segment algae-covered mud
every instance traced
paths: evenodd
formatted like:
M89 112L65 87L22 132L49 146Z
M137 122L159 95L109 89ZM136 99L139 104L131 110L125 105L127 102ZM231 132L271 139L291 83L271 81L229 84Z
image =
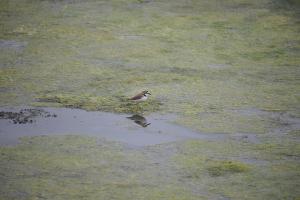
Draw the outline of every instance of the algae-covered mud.
M266 142L254 145L250 143L227 140L217 141L192 140L182 143L172 143L139 149L128 148L118 143L81 136L69 136L39 136L22 138L21 143L13 147L0 147L0 164L1 174L0 191L2 199L154 199L176 199L180 200L205 199L296 199L299 195L299 146L295 141L283 139L270 144L270 138L260 138Z
M0 146L0 199L203 199L298 199L300 195L300 163L299 159L300 103L300 40L299 27L300 5L298 0L226 0L220 1L184 0L0 0L0 93L1 141L10 138L7 146ZM59 109L81 113L77 119L85 119L85 126L57 123L76 120L60 113L55 116L51 109ZM140 103L129 102L128 98L143 90L149 90L152 95L148 101ZM173 132L185 139L148 143L146 135L153 137L172 136ZM131 142L140 137L140 143L146 142L137 148L119 137L124 129ZM42 123L52 128L61 127L54 137L48 129L43 129ZM161 119L152 116L176 116L176 118ZM103 123L94 123L92 119L100 119ZM90 115L104 115L100 118L94 116L89 119ZM113 124L116 118L121 124ZM18 110L5 110L14 107ZM97 126L101 131L93 130ZM185 137L191 133L194 137Z
M245 116L242 110L255 109L264 111L287 113L293 117L299 117L299 33L299 4L295 1L267 0L247 1L243 0L227 1L160 1L115 0L111 1L82 0L66 1L24 1L6 0L1 2L0 60L1 60L0 77L1 105L21 105L58 106L125 113L149 113L157 111L179 113L178 123L209 132L248 132L263 133L279 125L266 116L257 115ZM153 94L151 100L140 107L127 102L127 96L131 96L144 89L150 90Z

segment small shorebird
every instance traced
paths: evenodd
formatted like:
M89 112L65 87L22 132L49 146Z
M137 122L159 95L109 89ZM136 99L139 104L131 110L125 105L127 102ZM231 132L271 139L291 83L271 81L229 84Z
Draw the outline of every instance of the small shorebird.
M138 94L131 98L129 99L137 102L142 101L146 101L149 95L152 95L147 91L142 91L142 92Z

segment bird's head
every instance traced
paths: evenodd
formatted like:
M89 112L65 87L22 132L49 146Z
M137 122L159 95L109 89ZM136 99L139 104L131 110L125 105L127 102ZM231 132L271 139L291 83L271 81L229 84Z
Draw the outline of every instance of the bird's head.
M152 94L148 92L150 91L146 91L146 90L142 92L144 96L145 95L148 96L146 95L150 95Z

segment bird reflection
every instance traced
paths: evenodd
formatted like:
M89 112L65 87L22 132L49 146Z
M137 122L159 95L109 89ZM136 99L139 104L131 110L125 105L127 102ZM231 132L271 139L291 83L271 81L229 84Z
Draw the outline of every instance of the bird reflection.
M135 114L129 117L126 118L133 120L136 124L137 124L143 127L146 127L152 123L148 123L145 117L142 116L137 114Z

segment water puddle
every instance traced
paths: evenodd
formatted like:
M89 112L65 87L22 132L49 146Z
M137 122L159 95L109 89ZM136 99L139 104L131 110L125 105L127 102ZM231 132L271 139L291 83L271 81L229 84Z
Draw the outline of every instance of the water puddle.
M22 42L11 40L0 40L0 50L8 50L6 49L13 50L19 52L20 52L27 46L27 42Z
M149 116L117 114L101 112L90 112L78 109L56 108L28 108L2 108L0 114L0 145L12 145L18 143L18 138L24 136L49 135L55 135L78 134L83 135L103 137L107 139L135 146L145 146L171 142L180 140L193 139L204 139L213 140L225 138L224 134L206 134L195 132L175 124L169 123L176 118L171 115L163 115L153 114Z

